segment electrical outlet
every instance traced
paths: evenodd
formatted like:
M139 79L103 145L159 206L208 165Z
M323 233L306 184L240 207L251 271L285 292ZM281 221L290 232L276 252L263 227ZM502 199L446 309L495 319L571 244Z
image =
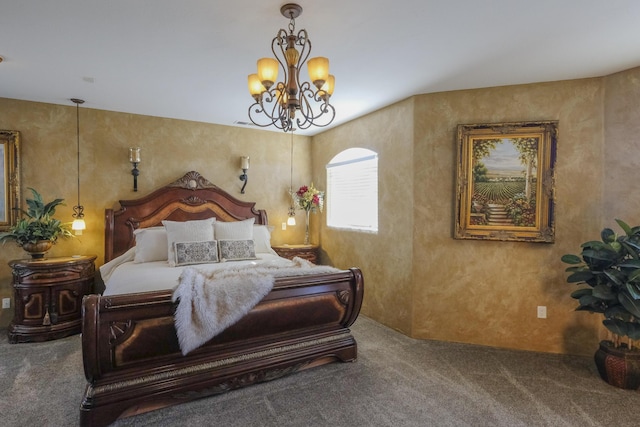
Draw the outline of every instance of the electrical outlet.
M545 306L538 306L537 309L537 317L542 319L547 318L547 307Z
M286 230L287 228L287 224L288 223L284 222L282 224L282 230Z
M11 307L11 299L9 298L3 298L2 301L2 307L3 309L7 309Z

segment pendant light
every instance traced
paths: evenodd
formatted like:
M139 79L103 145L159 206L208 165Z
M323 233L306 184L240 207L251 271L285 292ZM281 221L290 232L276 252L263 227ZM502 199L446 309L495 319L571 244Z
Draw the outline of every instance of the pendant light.
M86 101L76 98L69 99L76 104L77 144L77 193L78 191L77 204L73 208L74 214L72 215L74 219L72 225L72 229L76 235L81 235L86 228L83 212L84 208L80 203L80 139L79 135L80 131L79 126L79 105L84 103Z

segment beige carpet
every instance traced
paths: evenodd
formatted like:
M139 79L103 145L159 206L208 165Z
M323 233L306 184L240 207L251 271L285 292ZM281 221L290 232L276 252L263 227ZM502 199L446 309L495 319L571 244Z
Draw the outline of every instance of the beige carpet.
M117 421L113 426L192 426L196 425L235 426L577 426L639 426L640 393L611 387L600 379L591 358L564 356L504 350L461 344L412 340L361 315L352 329L359 346L359 357L356 363L338 363L315 368L267 383ZM0 426L72 426L78 424L79 405L84 388L79 336L43 343L9 345L4 330L0 330Z

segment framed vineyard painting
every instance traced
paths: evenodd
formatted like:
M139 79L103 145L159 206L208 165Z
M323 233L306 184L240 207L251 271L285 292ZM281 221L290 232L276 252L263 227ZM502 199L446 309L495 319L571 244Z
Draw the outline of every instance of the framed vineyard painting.
M554 170L558 132L558 121L462 125L458 125L457 168L457 185L455 239L472 239L553 243L555 238L554 219Z

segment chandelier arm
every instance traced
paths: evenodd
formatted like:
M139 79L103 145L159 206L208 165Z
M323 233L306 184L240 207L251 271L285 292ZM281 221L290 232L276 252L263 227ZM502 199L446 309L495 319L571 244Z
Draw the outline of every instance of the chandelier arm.
M300 112L305 120L301 121L298 119L299 125L306 129L311 125L323 127L326 126L332 122L335 116L335 110L333 106L324 100L323 96L326 96L326 92L319 90L313 90L309 82L305 82L301 85L300 102ZM325 119L325 124L321 125L316 121L326 114ZM310 100L313 100L315 105L311 104ZM314 107L318 108L317 113L314 109Z

